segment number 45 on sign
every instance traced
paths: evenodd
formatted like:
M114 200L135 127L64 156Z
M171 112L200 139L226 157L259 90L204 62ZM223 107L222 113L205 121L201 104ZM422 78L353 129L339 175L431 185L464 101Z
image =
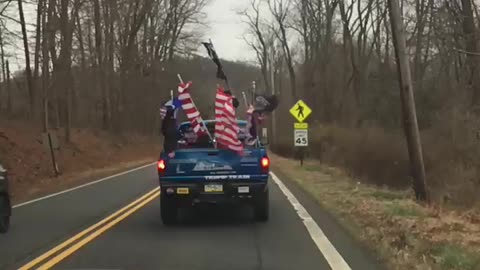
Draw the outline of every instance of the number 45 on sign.
M307 147L308 145L308 129L295 129L294 132L294 136L295 146L302 147Z

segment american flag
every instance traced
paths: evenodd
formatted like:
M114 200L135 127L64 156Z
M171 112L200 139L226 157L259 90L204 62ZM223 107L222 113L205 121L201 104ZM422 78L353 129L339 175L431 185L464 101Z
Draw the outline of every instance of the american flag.
M174 112L173 118L177 119L176 118L177 114L177 110L180 106L181 108L181 102L177 99L179 98L175 98L172 100L170 100L164 103L160 108L160 115L162 120L164 119L169 109L173 110Z
M217 139L218 146L221 148L225 148L236 152L243 153L243 147L242 143L238 139L239 128L236 117L235 110L233 106L233 100L232 96L226 94L222 88L217 89L215 108L216 119L215 132L215 136Z
M217 132L220 130L223 130L223 124L222 120L224 107L225 102L227 101L230 96L229 95L225 93L223 88L218 88L217 90L215 102L215 116L216 120L215 129L215 137L218 138L221 136L221 132Z
M198 110L194 104L191 96L189 90L192 84L191 81L187 83L181 83L178 88L179 95L178 98L180 100L182 108L191 124L193 131L197 134L202 134L206 132L206 128L203 125L203 121Z

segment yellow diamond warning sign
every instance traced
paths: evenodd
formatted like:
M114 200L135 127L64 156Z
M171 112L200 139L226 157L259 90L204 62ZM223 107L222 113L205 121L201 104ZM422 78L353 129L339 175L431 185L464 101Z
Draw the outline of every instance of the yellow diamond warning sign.
M302 122L312 113L312 110L301 100L299 100L289 111L296 120L301 123Z

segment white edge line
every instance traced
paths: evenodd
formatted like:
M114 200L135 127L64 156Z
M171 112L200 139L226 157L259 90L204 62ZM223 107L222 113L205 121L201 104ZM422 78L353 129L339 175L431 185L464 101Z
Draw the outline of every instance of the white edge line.
M42 197L28 201L15 205L11 208L17 208L37 202L61 195L76 190L92 185L120 176L126 174L151 166L157 162L154 162L149 164L145 165L126 171L113 175L97 180L78 186L68 189L55 193Z
M346 262L327 237L315 221L303 206L297 199L293 194L284 184L273 172L270 172L273 180L278 186L287 198L296 211L298 215L302 220L310 235L312 239L332 269L333 270L351 270L350 266Z

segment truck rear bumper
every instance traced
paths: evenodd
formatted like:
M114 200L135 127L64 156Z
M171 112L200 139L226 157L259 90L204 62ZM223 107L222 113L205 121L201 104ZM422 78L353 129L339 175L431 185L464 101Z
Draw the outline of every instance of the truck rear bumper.
M268 188L268 181L256 182L191 182L160 181L161 192L161 196L165 196L169 199L175 201L176 206L191 206L197 204L239 204L252 202L260 195L265 193ZM208 190L208 185L221 185L223 191L214 191Z

